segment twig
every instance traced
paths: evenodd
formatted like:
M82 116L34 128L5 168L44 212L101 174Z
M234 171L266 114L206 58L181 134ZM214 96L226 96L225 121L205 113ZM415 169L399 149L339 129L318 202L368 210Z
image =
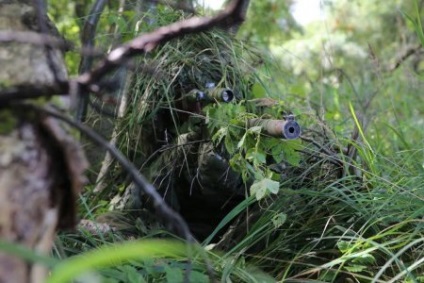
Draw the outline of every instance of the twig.
M114 115L118 118L123 118L127 110L127 106L128 96L131 90L132 84L133 73L126 70L125 65L116 71L115 75L118 76L119 80L116 84L118 87L114 95L119 99L118 107L115 108ZM109 152L106 152L105 156L102 162L101 167L96 180L96 185L93 191L95 193L100 193L106 186L106 181L105 177L108 173L113 165L113 158ZM116 146L118 140L120 129L120 123L115 123L110 142L114 146ZM116 24L114 32L114 42L111 48L113 48L115 43L121 41L121 35L118 27ZM124 0L121 0L119 6L119 16L125 19L124 14L126 4ZM89 98L89 104L93 106L93 102ZM102 108L100 106L100 114L103 114Z
M324 146L321 145L317 142L312 139L308 138L304 136L301 136L300 138L305 141L311 143L316 146L319 150L319 151L324 153L330 157L334 158L334 157L336 154L329 149ZM336 160L338 160L337 157Z
M94 42L97 25L101 14L103 10L107 0L97 0L93 6L87 19L84 24L83 30L81 36L82 45L84 49L94 49L95 40ZM86 117L87 107L89 100L88 94L88 90L79 90L77 98L77 106L76 117L77 121L84 122ZM89 55L86 55L81 58L81 62L79 68L79 73L81 74L86 72L92 67L93 57Z
M250 2L250 0L244 0L242 4L241 5L240 11L238 16L244 20L246 16ZM228 29L231 33L236 34L238 31L241 25L241 22L235 24Z
M417 44L419 45L409 47L399 55L395 62L388 67L387 70L388 72L392 72L399 68L403 62L404 62L411 56L415 54L422 48L421 44Z
M132 57L143 54L152 50L157 46L178 37L182 37L189 34L201 32L209 29L213 27L227 28L239 23L243 22L244 18L242 13L243 9L244 0L236 0L225 10L214 17L194 17L162 27L150 33L144 34L125 44L111 51L104 61L100 63L98 67L91 71L79 76L78 81L82 86L88 86L98 81L108 73L113 70Z
M120 66L129 59L135 56L143 54L150 51L157 46L165 43L173 39L194 33L202 32L215 27L224 28L224 29L244 21L243 8L244 0L235 0L228 8L213 17L194 17L162 27L153 32L141 35L128 43L114 49L93 71L84 73L75 79L65 82L59 82L57 86L43 85L45 86L35 85L30 86L24 85L0 91L0 105L15 100L20 100L30 98L37 98L47 96L69 94L70 85L78 85L77 93L87 90L92 91L98 90L98 83L106 74Z
M64 82L54 85L49 85L51 84L46 85L24 84L11 87L0 91L0 107L17 100L32 99L36 99L42 97L49 97L55 95L67 95L69 90L69 82Z
M96 182L96 186L93 191L95 193L100 193L106 187L105 182L105 177L109 171L113 163L113 156L107 151L103 161ZM122 92L117 114L117 118L121 118L124 117L127 107L128 96L130 91L132 76L131 74L127 76L123 91ZM118 140L119 134L119 123L116 124L113 130L112 135L110 142L111 145L116 146Z
M100 146L105 149L117 160L130 176L137 187L153 200L154 207L160 219L177 235L181 237L191 244L195 242L195 238L191 233L187 224L180 214L169 207L156 190L137 169L116 147L109 143L102 137L89 127L76 121L75 121L53 109L45 107L36 106L32 104L19 104L16 106L27 108L44 113L50 116L58 119L70 125L78 130ZM212 283L216 282L214 272L211 264L206 254L201 253L201 257L204 259L209 277ZM191 271L191 268L184 273L188 279Z

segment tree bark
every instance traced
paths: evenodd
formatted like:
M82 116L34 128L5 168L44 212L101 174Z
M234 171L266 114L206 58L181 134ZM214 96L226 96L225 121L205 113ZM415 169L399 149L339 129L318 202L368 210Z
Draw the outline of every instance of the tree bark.
M24 246L40 254L49 254L57 227L72 227L75 223L75 210L73 206L77 194L84 182L83 172L87 165L79 147L56 120L11 104L3 103L0 107L0 240ZM44 46L16 42L4 43L0 42L0 90L12 88L16 85L53 85L62 80L66 80L67 76L61 52ZM46 14L40 19L40 13L34 4L38 1L10 1L0 0L0 31L31 32L38 33L42 30L40 20L45 22L50 33L54 35L52 26L47 20ZM33 264L13 255L0 251L0 282L45 282L46 269L38 264ZM44 105L48 103L47 99L43 101L37 100L37 105Z

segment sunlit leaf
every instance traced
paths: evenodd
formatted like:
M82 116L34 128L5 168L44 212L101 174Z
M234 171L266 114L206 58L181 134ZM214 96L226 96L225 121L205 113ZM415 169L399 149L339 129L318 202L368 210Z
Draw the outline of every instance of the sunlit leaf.
M275 228L279 228L280 227L285 223L287 219L287 215L284 213L279 213L275 215L274 216L272 219L273 224Z
M252 93L253 98L261 98L265 97L266 93L266 91L264 87L258 82L253 85L251 93Z
M277 194L279 190L279 182L272 180L268 178L264 178L261 180L256 182L250 187L250 191L251 195L255 195L256 199L259 200L263 198L269 193Z

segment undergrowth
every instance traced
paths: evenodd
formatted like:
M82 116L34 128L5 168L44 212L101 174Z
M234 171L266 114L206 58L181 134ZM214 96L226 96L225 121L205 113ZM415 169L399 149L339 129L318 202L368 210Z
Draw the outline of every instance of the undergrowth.
M224 142L225 149L232 154L231 164L248 180L253 177L258 183L265 179L278 183L277 190L252 194L234 208L221 222L210 237L193 246L184 244L145 216L146 222L117 214L125 227L118 231L93 234L83 230L73 233L61 234L56 242L53 255L56 260L45 260L49 266L54 266L50 282L67 282L78 277L79 282L182 282L186 276L193 282L209 282L212 276L222 282L393 282L424 282L424 228L424 131L424 102L420 94L421 78L411 75L406 68L401 68L390 74L382 76L369 68L360 76L349 78L337 86L313 81L306 87L302 77L293 77L290 72L270 62L253 67L244 61L243 46L239 46L218 32L201 34L195 42L188 39L174 41L151 55L154 70L149 79L136 80L134 97L142 97L129 116L123 117L119 146L132 160L145 159L155 150L150 150L147 156L137 151L140 141L141 128L164 105L174 109L175 92L184 93L193 88L203 88L208 79L196 76L203 75L224 86L231 85L242 94L253 88L253 98L267 97L282 101L283 105L276 105L274 115L283 113L278 109L290 109L303 127L303 141L295 143L282 158L289 158L285 175L278 175L267 167L266 155L277 155L271 148L285 144L280 151L285 151L290 144L286 141L267 144L267 137L260 132L246 129L239 121L250 113L243 104L224 105L221 109L210 105L208 110L209 128L217 145ZM105 196L94 196L89 187L80 202L82 218L94 220L111 205ZM220 62L210 62L210 69L195 70L203 52L186 55L194 50L201 50L205 53L217 52L215 56L236 58L237 66ZM175 78L185 68L190 69L184 74L193 76L198 85L179 85ZM171 18L158 18L157 25L177 19L164 12L156 14ZM172 70L166 80L160 81L155 76L161 70ZM124 186L118 182L107 195L121 194ZM151 103L148 114L141 111L143 103ZM212 240L218 232L225 232L220 241ZM30 260L44 262L36 257ZM236 54L224 54L229 50Z

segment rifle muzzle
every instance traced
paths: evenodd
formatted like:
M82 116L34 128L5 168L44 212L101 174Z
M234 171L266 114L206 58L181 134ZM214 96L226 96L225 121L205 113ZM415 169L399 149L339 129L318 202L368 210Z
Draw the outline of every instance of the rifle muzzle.
M295 139L299 137L301 132L300 126L296 121L292 119L284 120L260 119L248 119L248 128L258 126L262 127L262 132L270 136L275 137L287 139Z

